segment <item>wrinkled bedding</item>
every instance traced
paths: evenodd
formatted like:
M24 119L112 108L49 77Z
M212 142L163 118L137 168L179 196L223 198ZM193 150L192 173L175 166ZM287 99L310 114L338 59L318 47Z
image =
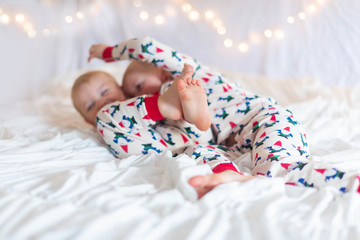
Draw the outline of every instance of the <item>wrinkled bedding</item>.
M196 193L186 182L192 176L211 172L207 166L196 166L191 159L183 155L173 158L169 151L161 155L133 156L122 160L113 157L94 130L84 122L71 106L70 91L72 81L81 71L55 77L52 81L56 83L51 91L34 99L15 103L0 109L0 239L277 239L360 239L360 194L355 192L342 194L336 189L329 187L318 190L285 185L283 179L260 177L245 183L227 183L217 187L200 200L196 200ZM314 79L271 79L260 76L248 76L224 72L227 76L259 94L275 97L281 105L288 107L307 129L313 160L329 163L341 170L356 174L360 174L360 84L351 88L329 87L323 86ZM243 172L249 172L250 156L245 154L235 161ZM105 67L119 77L123 71Z

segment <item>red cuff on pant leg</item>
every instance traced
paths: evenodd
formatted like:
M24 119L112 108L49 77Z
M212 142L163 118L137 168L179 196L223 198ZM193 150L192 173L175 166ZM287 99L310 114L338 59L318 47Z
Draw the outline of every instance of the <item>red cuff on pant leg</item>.
M145 97L145 99L144 100L146 109L151 120L155 121L159 120L164 119L164 118L159 109L158 104L158 99L160 95L156 95L149 97Z
M102 56L104 61L107 62L112 62L116 60L114 59L113 59L112 55L112 51L113 47L107 47L104 51Z
M227 170L231 170L236 172L242 175L244 174L240 173L232 163L224 163L217 165L213 170L212 168L213 173L220 173Z

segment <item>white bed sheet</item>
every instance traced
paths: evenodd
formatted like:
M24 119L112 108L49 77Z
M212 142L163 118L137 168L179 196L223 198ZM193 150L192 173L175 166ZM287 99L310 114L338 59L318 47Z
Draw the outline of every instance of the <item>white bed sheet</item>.
M162 155L134 156L124 159L114 158L93 129L84 122L71 106L69 92L73 79L79 72L57 77L58 85L47 94L26 102L15 103L0 110L0 239L238 239L360 239L360 195L356 193L341 194L331 187L319 190L285 185L281 178L260 178L244 183L230 183L219 186L196 202L196 193L187 183L187 179L192 176L211 172L207 166L195 166L191 159L181 155L174 159L168 151ZM313 79L295 79L286 81L228 73L232 79L236 79L243 85L261 94L275 97L280 103L291 109L307 130L314 161L332 163L336 168L360 174L360 85L350 89L322 86ZM241 170L248 171L250 156L246 154L236 160ZM120 76L122 70L104 68Z

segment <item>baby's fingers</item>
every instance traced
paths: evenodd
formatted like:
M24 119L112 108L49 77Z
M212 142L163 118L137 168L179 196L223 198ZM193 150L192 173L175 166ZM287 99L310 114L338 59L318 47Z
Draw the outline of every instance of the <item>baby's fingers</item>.
M88 61L89 63L93 57L94 58L95 47L96 46L92 45L89 50L89 54Z
M88 62L92 61L90 60L94 58L94 54L90 54L88 58Z

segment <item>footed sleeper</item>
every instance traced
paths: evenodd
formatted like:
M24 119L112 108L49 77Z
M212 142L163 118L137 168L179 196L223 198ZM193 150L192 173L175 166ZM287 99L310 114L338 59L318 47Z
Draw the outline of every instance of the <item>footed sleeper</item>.
M212 71L189 56L182 54L163 44L151 38L142 38L129 40L105 50L103 56L105 61L126 60L135 60L148 62L165 69L175 78L181 73L184 63L192 65L195 71L192 78L201 80L203 86L206 91L211 118L212 128L204 132L199 130L194 126L182 120L174 121L163 119L158 109L157 102L158 96L141 96L121 102L116 102L109 104L100 110L97 116L97 128L114 155L120 158L135 154L160 153L167 149L176 154L184 153L196 160L198 164L208 164L215 173L230 170L239 172L238 168L232 161L245 152L251 152L252 160L252 175L261 175L269 177L283 177L287 184L317 188L327 185L333 186L344 192L358 189L359 176L349 176L344 172L327 165L316 163L309 159L309 147L304 129L290 111L279 106L272 98L260 97L227 80L220 74ZM225 146L226 140L235 133L235 144L229 147ZM166 91L172 83L164 83L161 89L160 94Z

